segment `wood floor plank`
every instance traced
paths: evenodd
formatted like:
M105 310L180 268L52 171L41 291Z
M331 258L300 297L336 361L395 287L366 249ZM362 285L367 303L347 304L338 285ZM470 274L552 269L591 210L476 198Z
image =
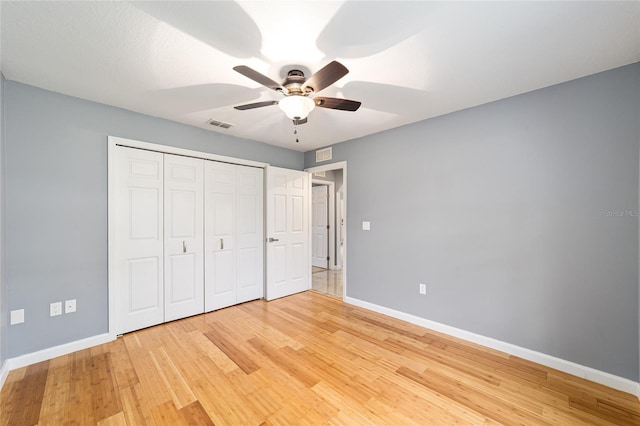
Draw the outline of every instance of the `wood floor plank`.
M22 386L15 387L11 395L16 399L16 403L13 407L13 411L8 419L8 424L18 424L22 423L31 425L37 423L39 419L44 397L50 361L44 361L27 367L22 382Z
M320 380L316 374L308 371L295 362L295 357L285 351L279 350L261 339L256 337L249 340L249 343L265 355L280 368L289 373L291 377L298 380L307 386L310 387L316 384Z
M192 403L180 409L180 411L183 417L189 425L208 426L214 426L213 422L206 412L198 400L197 400Z
M120 390L124 416L127 424L130 425L155 425L151 411L151 405L147 403L147 399L142 390L142 385L138 383L132 387L126 388Z
M338 409L341 414L342 419L351 424L383 424L383 420L369 410L361 410L341 393L330 385L323 382L320 382L313 386L312 390L318 394L321 398Z
M99 426L127 426L127 421L124 412L120 411L112 416L103 420L100 421L96 424Z
M180 409L196 401L196 398L189 386L171 358L169 356L164 348L161 348L156 351L151 351L151 358L158 372L170 394L175 407Z
M119 388L125 388L133 386L140 382L127 349L124 339L120 338L121 339L116 339L110 347L111 351L111 360L117 384Z
M315 292L306 292L268 302L259 300L127 334L112 342L12 371L0 394L0 425L212 425L369 424L500 425L640 425L640 402L635 396L469 342L353 306Z
M151 358L150 351L154 346L147 349L141 348L136 350L138 339L126 339L127 346L132 345L130 350L131 356L131 361L133 364L140 382L135 388L139 399L143 404L142 406L145 413L150 413L151 408L163 404L171 399L171 395L168 389L166 389L163 379L157 372L157 370ZM140 334L148 330L143 330Z
M528 411L522 407L507 401L502 400L482 391L475 391L471 388L455 380L441 375L432 371L426 372L423 374L418 373L405 367L398 368L398 373L446 396L449 398L472 408L478 412L501 423L508 424L545 424L551 426L552 423L545 421L542 417ZM473 399L469 398L471 394L475 397Z
M609 405L600 403L597 399L595 403L585 403L585 399L578 400L570 399L570 407L578 409L579 411L588 413L600 419L623 426L635 426L640 425L640 417L626 410L615 409Z
M258 365L240 349L219 331L223 327L221 323L215 323L215 326L209 331L205 335L240 368L247 374L250 374L259 369Z
M483 424L486 420L485 416L469 407L421 385L401 375L395 375L384 371L375 381L374 386L378 387L381 391L380 399L385 405L409 412L408 416L415 417L411 412L415 407L419 407L419 411L426 411L427 420L423 419L421 423L431 423L433 419L437 419L442 424ZM419 418L426 415L420 414Z
M92 356L90 350L83 350L73 353L70 357L69 365L71 371L69 385L69 395L64 407L64 418L72 418L75 420L69 423L76 425L91 424L95 424L102 419L96 418L96 413L93 411L94 407L92 395L93 391L92 386L92 377L91 373L92 365Z
M92 390L91 394L92 398L94 415L97 421L109 418L121 411L120 394L115 390L117 389L116 380L113 373L111 355L108 351L90 358L90 370Z
M69 355L55 358L50 361L47 380L40 413L39 425L58 425L64 423L64 412L67 399L69 395L70 377L71 373L67 365L69 361Z
M213 375L228 373L240 367L232 360L213 343L207 336L198 331L189 333L188 338L188 342L186 343L196 358L196 365L202 374Z
M156 424L161 425L184 426L189 426L189 424L185 418L181 414L175 406L172 400L157 406L152 409L153 417Z

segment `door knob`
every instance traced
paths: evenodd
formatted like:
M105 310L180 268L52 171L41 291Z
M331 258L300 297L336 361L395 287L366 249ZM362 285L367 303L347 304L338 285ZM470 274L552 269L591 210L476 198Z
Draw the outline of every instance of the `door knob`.
M276 238L269 237L268 242L276 242L280 240Z

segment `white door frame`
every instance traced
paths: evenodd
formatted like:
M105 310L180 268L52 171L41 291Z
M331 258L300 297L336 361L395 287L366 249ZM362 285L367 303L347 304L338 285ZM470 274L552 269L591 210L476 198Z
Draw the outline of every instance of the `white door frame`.
M117 267L114 254L116 237L115 222L116 213L115 208L115 151L117 146L124 146L158 152L205 159L229 163L256 167L265 169L267 163L258 162L180 148L169 146L133 140L112 136L108 136L108 247L108 310L109 316L108 335L110 340L115 340L117 336L116 327L117 286L114 284L117 276L116 271Z
M347 293L347 219L347 161L341 161L313 167L304 170L310 173L342 169L343 171L343 197L345 206L344 209L344 216L343 218L345 222L344 227L344 252L342 268L343 280L343 301L346 297Z
M312 179L312 185L315 184L328 186L328 222L329 226L328 239L328 255L330 259L328 263L328 269L336 269L335 260L336 262L335 237L336 216L335 213L335 182L325 181L317 179Z
M336 207L335 205L336 211L335 219L336 227L336 244L337 250L335 254L336 256L336 262L335 269L341 269L344 263L342 258L344 251L341 242L345 237L345 224L346 226L345 216L343 213L343 209L346 204L344 202L343 193L344 192L340 191L336 193ZM340 235L342 239L339 238Z

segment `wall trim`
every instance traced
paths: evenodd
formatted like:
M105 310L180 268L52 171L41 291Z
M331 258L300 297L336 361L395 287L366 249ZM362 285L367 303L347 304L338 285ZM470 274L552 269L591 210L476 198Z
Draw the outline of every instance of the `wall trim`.
M81 350L106 343L114 340L108 332L100 335L93 336L30 353L7 359L0 370L0 390L10 371L33 364L51 359Z
M546 354L495 339L460 329L372 303L351 297L344 297L344 302L430 329L458 338L494 349L579 377L634 395L640 399L640 383L618 376Z

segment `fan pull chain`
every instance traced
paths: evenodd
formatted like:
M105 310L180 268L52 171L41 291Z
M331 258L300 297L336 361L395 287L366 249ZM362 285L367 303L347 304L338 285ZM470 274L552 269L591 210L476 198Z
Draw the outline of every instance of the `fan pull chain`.
M297 131L297 124L294 123L294 130L293 134L296 135L296 143L299 143L299 138L297 136L298 132Z

